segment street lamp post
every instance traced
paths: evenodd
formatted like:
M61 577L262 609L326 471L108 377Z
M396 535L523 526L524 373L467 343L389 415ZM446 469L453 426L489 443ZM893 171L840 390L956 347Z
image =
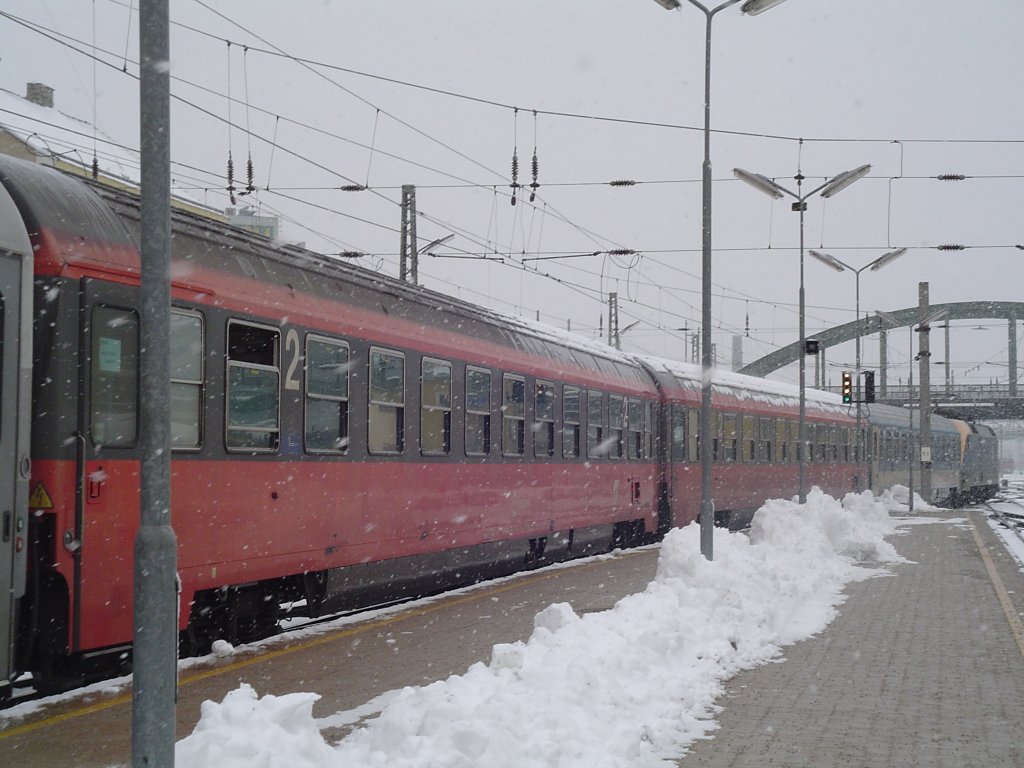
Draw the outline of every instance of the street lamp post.
M712 498L711 409L711 361L712 213L712 181L710 151L711 42L712 22L717 13L740 2L740 0L727 0L712 9L695 0L687 1L704 13L706 20L704 98L704 154L702 180L702 300L701 357L702 376L701 387L701 404L698 429L701 467L701 490L700 525L701 553L709 560L713 559L714 504ZM742 13L756 15L779 4L785 0L747 0L741 7ZM668 11L681 8L681 0L654 0Z
M840 273L848 269L855 274L855 321L859 326L862 322L859 307L859 285L861 273L866 270L877 271L906 253L906 248L900 248L883 254L859 269L855 269L841 260L830 254L811 249L808 254ZM856 335L855 369L856 395L855 399L856 407L856 479L858 492L863 488L862 468L864 443L861 430L862 420L862 402L860 378L861 374L861 328Z
M871 165L863 165L857 168L840 173L807 193L802 194L802 182L805 178L799 170L795 178L798 187L795 193L762 175L735 168L733 173L736 177L775 199L788 195L796 200L792 207L799 213L800 240L799 245L799 343L800 347L799 366L799 435L798 454L799 476L799 503L806 503L806 465L808 448L806 434L806 386L805 381L806 361L805 300L804 269L804 214L806 210L806 200L818 193L824 198L830 198L869 173Z
M913 338L914 328L912 323L909 327L910 335L909 339L908 382L908 449L909 454L908 459L908 507L910 512L914 512L914 495L913 472L914 457L913 398L913 365L914 361L913 346ZM897 327L902 324L892 313L876 310L875 313L880 319L891 327Z

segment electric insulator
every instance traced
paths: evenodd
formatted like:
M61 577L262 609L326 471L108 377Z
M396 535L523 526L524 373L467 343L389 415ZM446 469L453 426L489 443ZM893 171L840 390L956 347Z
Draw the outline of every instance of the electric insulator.
M535 146L531 165L532 169L532 183L529 185L531 189L530 200L531 203L535 201L536 191L539 187L538 179L539 171L539 163L536 152L536 148Z
M967 178L964 174L954 174L941 174L936 177L938 180L945 181L961 181Z
M623 256L636 255L637 251L630 249L623 248L621 249L613 249L606 252L608 255L615 256Z
M339 187L340 191L349 192L357 192L364 191L368 188L359 184L352 184Z
M518 180L518 161L517 150L514 148L511 167L512 175L512 182L510 186L512 190L511 205L514 206L517 204L517 192L520 187Z
M609 181L609 185L615 187L629 187L634 186L638 183L633 180L614 180L610 182Z
M959 244L944 244L937 246L937 249L941 251L962 251L966 249L966 246Z
M234 205L236 201L234 192L235 194L236 189L234 185L234 168L233 161L230 151L227 163L227 184L226 191L228 191L231 202Z

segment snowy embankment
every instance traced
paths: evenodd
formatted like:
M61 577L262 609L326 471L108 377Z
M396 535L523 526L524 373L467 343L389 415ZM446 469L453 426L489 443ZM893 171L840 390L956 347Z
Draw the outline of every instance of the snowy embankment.
M906 510L889 496L848 495L841 503L814 490L805 505L771 500L756 514L749 536L715 530L713 563L700 556L697 525L670 532L662 546L656 577L644 592L626 597L610 610L579 617L568 604L554 604L535 616L535 629L528 641L494 646L490 664L476 663L465 673L425 686L394 691L380 713L333 746L323 741L312 713L315 692L261 698L246 684L228 694L221 703L206 702L194 732L177 744L177 765L187 768L229 768L258 765L270 768L352 768L356 766L540 767L655 766L681 754L687 744L714 729L715 700L734 673L779 657L781 647L821 632L836 615L845 584L884 572L862 564L902 561L885 537L896 529L888 513Z

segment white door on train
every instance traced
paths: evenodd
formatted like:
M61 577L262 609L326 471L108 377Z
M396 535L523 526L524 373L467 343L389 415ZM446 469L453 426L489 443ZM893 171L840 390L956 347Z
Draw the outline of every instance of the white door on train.
M25 594L28 535L29 418L30 413L32 249L24 225L10 196L0 182L0 696L10 683L15 666L15 646L19 600Z

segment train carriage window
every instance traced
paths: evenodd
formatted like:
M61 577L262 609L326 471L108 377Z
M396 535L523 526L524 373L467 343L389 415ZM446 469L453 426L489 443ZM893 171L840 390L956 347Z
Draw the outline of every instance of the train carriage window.
M547 381L537 380L535 386L534 425L534 452L536 457L553 457L555 453L555 388L553 383Z
M774 458L773 454L774 420L769 418L761 418L758 423L759 437L757 456L758 462L773 462Z
M643 458L643 449L644 403L638 400L627 399L627 458L633 460Z
M279 329L231 320L228 323L226 442L227 449L260 452L276 451L279 440L280 386L279 351Z
M580 388L566 385L563 389L563 429L562 454L564 458L578 458L580 454Z
M839 444L838 427L834 425L830 425L828 428L828 459L833 462L839 461L839 451L838 446Z
M722 461L723 456L722 447L722 425L723 423L722 414L716 412L711 413L712 463Z
M722 453L721 459L727 463L733 463L737 461L739 457L739 443L741 426L739 422L740 417L733 414L726 414L721 417Z
M687 409L687 460L692 461L700 461L699 439L700 437L699 418L699 411L695 409Z
M801 461L804 454L804 447L801 442L800 438L799 421L788 421L789 428L791 451L791 460L797 462Z
M420 438L421 452L425 455L449 455L451 446L452 374L452 366L450 362L424 357L421 364L421 419Z
M754 416L742 416L742 461L745 463L750 463L754 461L757 456L756 446L757 436L756 428L757 424Z
M655 432L654 409L653 403L648 402L644 404L644 424L645 434L643 452L643 457L649 459L655 458Z
M780 463L788 463L790 459L788 432L787 422L783 419L777 419L775 422L775 449L777 458Z
M404 449L405 375L405 358L402 352L371 348L369 358L368 450L374 454L401 454Z
M623 455L623 435L625 423L625 401L622 396L611 394L609 398L608 413L608 439L610 444L608 448L608 456L613 459L621 459Z
M818 424L816 432L817 436L817 460L822 463L827 462L829 455L829 449L828 445L829 439L829 426L825 424Z
M671 408L671 454L673 461L681 462L686 460L687 456L686 452L687 446L686 418L687 412L685 408L677 404L673 404Z
M525 377L505 373L503 377L503 402L502 406L503 422L503 441L502 446L503 454L507 456L520 456L524 455L525 439Z
M90 431L93 442L101 447L129 447L135 445L138 433L139 391L139 321L135 311L104 306L98 306L93 309L90 376Z
M307 451L318 453L341 453L346 451L349 445L349 388L350 350L347 343L310 335L306 341L305 368L305 446Z
M607 452L603 444L604 436L603 409L603 393L595 390L588 390L587 405L587 428L588 458L603 458Z
M487 370L470 366L466 369L466 401L465 444L466 454L472 456L489 455L491 447L491 373Z
M200 446L202 435L202 415L204 371L204 330L203 317L195 312L173 309L170 316L170 374L171 386L170 395L171 449L194 449Z

